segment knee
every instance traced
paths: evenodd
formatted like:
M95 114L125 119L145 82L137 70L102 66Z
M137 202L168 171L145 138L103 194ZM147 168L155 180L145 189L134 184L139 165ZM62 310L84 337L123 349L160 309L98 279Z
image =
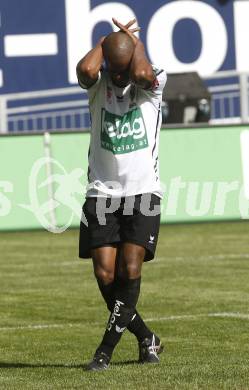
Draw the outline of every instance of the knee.
M106 269L105 269L101 267L96 267L94 270L94 272L96 279L102 283L102 284L107 285L113 282L114 280L114 275L113 271Z
M135 258L134 261L130 261L122 262L118 270L118 276L123 279L136 279L140 277L141 275L141 265Z
M132 264L127 264L126 269L127 278L130 279L136 279L140 277L141 277L141 268L140 264L130 263Z

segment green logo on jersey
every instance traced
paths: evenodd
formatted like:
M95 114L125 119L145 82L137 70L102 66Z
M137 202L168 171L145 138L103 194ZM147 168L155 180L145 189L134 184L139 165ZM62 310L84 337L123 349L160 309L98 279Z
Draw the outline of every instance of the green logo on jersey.
M102 122L101 135L101 144L102 148L110 151L114 154L120 154L132 152L141 149L148 147L148 142L146 130L142 115L141 109L138 107L128 112L122 116L116 115L109 112L102 108L102 117L101 124Z

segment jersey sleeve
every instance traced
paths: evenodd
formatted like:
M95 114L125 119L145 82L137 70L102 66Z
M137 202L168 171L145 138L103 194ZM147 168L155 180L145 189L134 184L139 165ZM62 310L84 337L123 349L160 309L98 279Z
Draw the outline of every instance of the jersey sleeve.
M165 70L156 67L152 65L155 76L156 76L152 86L148 89L139 89L139 94L145 97L158 109L161 105L162 97L164 88L166 84L167 79L167 75L165 71Z
M102 77L102 73L100 70L98 74L98 79L96 81L91 87L87 87L78 77L78 82L80 87L87 90L88 98L89 96L89 101L92 101L95 97L101 83Z
M152 67L156 77L151 88L148 91L152 93L153 95L157 96L161 96L167 80L167 75L165 71L165 70L158 68L153 65L152 66Z

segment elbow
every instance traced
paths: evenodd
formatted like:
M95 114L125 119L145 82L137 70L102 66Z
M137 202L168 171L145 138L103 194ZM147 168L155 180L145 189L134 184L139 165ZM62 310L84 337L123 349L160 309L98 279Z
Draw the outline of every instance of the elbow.
M80 61L77 66L76 69L76 70L78 77L86 77L90 79L92 79L96 78L96 70L88 64L84 64L86 63Z
M155 78L154 73L149 70L141 69L143 70L136 71L134 72L133 77L132 76L134 82L138 84L142 84L149 83L153 82L154 76Z

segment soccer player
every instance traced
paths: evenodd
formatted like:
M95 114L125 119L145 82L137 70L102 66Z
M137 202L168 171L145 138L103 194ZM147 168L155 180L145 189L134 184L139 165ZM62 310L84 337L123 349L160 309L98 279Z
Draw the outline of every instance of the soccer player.
M126 328L137 337L139 348L139 362L144 363L159 363L158 355L163 349L160 339L146 325L136 309L140 288L142 263L154 258L160 223L160 202L162 195L159 178L158 155L158 145L161 122L161 109L162 93L166 80L166 72L150 64L146 56L143 44L134 34L139 28L132 28L136 20L131 21L124 26L114 18L114 23L120 30L100 39L97 45L82 58L77 66L77 74L80 86L88 91L91 120L91 137L89 151L89 168L88 175L89 183L83 210L89 226L81 222L80 231L80 257L87 258L92 257L94 271L100 291L111 314L101 342L88 366L88 370L103 370L108 367L113 351Z

